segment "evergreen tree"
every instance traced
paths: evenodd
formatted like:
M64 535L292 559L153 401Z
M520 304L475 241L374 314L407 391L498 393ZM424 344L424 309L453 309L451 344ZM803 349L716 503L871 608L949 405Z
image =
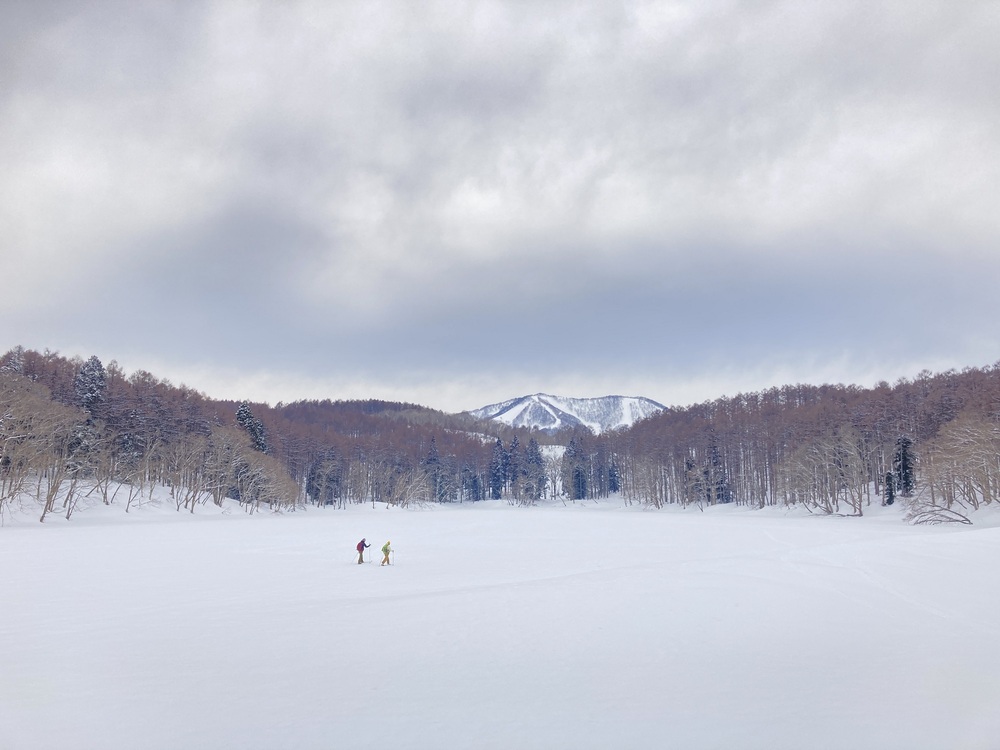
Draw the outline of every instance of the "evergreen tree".
M612 458L608 471L608 488L610 493L615 494L621 491L621 483L620 470L616 461Z
M584 499L588 498L589 484L588 479L589 463L582 439L574 435L570 440L563 457L561 470L564 492L573 500Z
M248 402L243 400L238 407L236 414L236 421L239 426L249 433L254 420L254 416Z
M589 494L594 497L605 497L609 496L610 458L609 447L606 440L602 439L597 442L592 451L588 475L592 479L589 489Z
M520 444L516 434L512 439L510 444L506 452L505 478L507 487L510 495L517 499L520 495L521 490L522 468L522 460Z
M572 499L586 499L588 492L587 474L583 466L578 465L573 468L572 479Z
M894 503L895 495L895 476L890 472L885 475L884 505L891 505Z
M711 505L731 502L732 498L727 479L725 469L718 446L713 437L708 453L708 464L705 470L706 501Z
M270 453L264 426L261 420L253 415L252 411L247 401L243 401L238 408L236 415L236 421L239 426L246 431L250 437L253 448L258 451L265 454Z
M912 440L902 435L897 441L893 464L897 487L902 497L911 497L915 486L914 465L914 458L912 450Z
M75 403L92 415L103 401L105 396L107 381L107 374L103 365L97 356L92 356L82 364L74 380Z
M461 475L462 488L465 499L475 502L480 501L485 499L485 492L480 473L470 466L467 465L462 468Z
M24 355L25 351L23 347L19 345L10 350L2 359L3 364L0 368L0 372L6 372L19 375L24 375Z
M494 446L493 452L489 468L489 474L488 478L490 495L493 499L501 499L503 491L506 467L506 453L502 439L498 437Z
M436 443L436 439L432 436L428 455L424 461L424 467L427 473L432 498L437 502L449 502L452 498L452 483L441 459Z
M537 439L531 437L525 452L523 469L525 478L524 489L524 494L527 500L534 502L540 500L544 495L548 479L545 468L544 461Z

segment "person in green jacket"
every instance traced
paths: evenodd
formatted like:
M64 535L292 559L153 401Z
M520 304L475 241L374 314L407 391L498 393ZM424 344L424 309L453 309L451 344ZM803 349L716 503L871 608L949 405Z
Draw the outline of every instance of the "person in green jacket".
M390 546L390 541L387 541L381 549L383 556L380 566L389 564L389 557L392 550Z

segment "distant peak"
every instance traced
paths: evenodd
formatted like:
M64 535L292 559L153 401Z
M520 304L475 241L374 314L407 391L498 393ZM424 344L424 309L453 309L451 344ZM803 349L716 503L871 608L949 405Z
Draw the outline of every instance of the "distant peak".
M595 398L572 398L543 393L537 393L486 406L466 412L476 418L497 421L511 426L555 432L576 427L584 427L598 434L610 430L630 426L636 422L665 409L663 405L645 397L612 395Z

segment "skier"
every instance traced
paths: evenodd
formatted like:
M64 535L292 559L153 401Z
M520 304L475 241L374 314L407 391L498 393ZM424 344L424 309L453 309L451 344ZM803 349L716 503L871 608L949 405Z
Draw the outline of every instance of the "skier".
M390 546L391 541L387 541L381 549L383 556L380 566L389 564L389 557L392 550Z
M364 549L369 547L372 545L367 544L365 538L363 538L358 544L356 548L359 554L358 564L362 564L364 561L363 557L364 553Z

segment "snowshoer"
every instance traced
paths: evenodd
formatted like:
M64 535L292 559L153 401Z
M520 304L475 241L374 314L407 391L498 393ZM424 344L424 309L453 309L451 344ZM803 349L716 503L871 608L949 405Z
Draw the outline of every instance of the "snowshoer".
M358 544L356 548L359 554L358 564L362 564L364 561L363 557L364 553L364 549L369 547L372 545L367 544L365 538L363 538Z
M391 542L387 541L382 547L381 550L383 554L383 559L379 565L389 565L389 557L392 550L390 546Z

